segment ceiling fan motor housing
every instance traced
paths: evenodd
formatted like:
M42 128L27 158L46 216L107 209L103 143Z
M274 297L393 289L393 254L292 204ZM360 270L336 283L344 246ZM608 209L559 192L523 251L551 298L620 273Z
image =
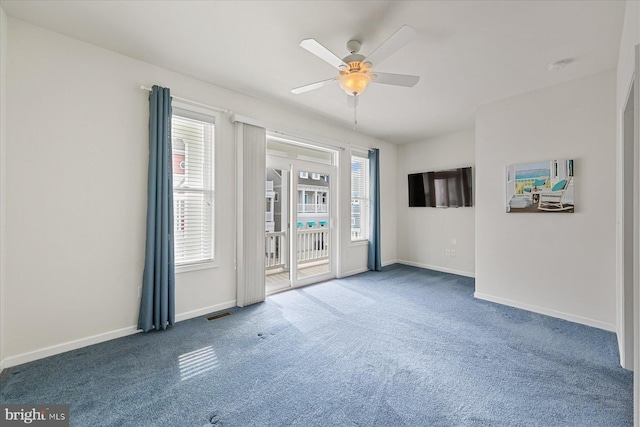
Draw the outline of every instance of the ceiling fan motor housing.
M349 71L356 71L361 69L362 68L362 61L366 58L362 55L358 54L353 54L346 56L343 60L349 67ZM367 67L367 69L369 68L371 67Z
M351 54L343 58L343 61L348 64L348 63L353 62L360 62L364 60L365 58L366 57L360 54Z
M357 40L351 40L347 42L346 46L348 51L352 54L358 53L361 47L361 42Z

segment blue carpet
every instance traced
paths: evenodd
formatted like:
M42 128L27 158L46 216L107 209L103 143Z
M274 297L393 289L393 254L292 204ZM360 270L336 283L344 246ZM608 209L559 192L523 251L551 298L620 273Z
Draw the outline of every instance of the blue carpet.
M474 279L394 264L377 273L366 273L272 296L265 303L231 311L232 315L208 322L201 318L181 322L168 331L134 335L8 369L0 379L1 403L70 403L72 426L572 426L624 426L633 424L632 373L619 368L616 337L613 333L479 300L473 299Z

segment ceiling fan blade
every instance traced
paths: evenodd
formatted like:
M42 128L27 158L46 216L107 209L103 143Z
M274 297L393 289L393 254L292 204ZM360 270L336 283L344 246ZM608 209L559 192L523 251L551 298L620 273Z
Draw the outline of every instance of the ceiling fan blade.
M338 81L338 78L332 78L330 79L329 79L310 84L296 88L292 89L291 92L295 94L300 94L326 86L330 84L334 81Z
M319 43L314 39L304 39L300 44L300 46L336 68L347 67L343 60L330 51L325 47Z
M372 79L373 82L391 85L410 87L414 86L418 82L420 78L419 76L408 75L402 74L380 73L376 72L377 73L371 73Z
M387 58L410 42L417 34L415 28L405 25L404 25L393 34L372 52L363 62L368 62L376 66Z

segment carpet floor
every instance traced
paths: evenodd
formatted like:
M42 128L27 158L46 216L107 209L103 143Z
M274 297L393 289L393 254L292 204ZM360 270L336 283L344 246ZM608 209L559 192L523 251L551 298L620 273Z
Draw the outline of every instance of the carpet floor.
M633 426L633 374L619 367L616 338L613 333L472 298L474 279L395 264L377 273L370 272L274 295L261 304L229 311L233 314L211 321L199 318L181 322L167 331L133 335L7 369L0 379L1 403L44 404L69 404L72 426L522 426Z

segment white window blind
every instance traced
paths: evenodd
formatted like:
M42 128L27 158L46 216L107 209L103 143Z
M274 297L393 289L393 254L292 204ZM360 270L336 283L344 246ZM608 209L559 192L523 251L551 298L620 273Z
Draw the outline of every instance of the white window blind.
M351 241L368 240L369 232L369 161L367 157L355 155L352 155L351 160Z
M172 121L173 179L174 199L174 238L175 266L181 266L211 262L214 258L214 120L213 117L173 107Z

